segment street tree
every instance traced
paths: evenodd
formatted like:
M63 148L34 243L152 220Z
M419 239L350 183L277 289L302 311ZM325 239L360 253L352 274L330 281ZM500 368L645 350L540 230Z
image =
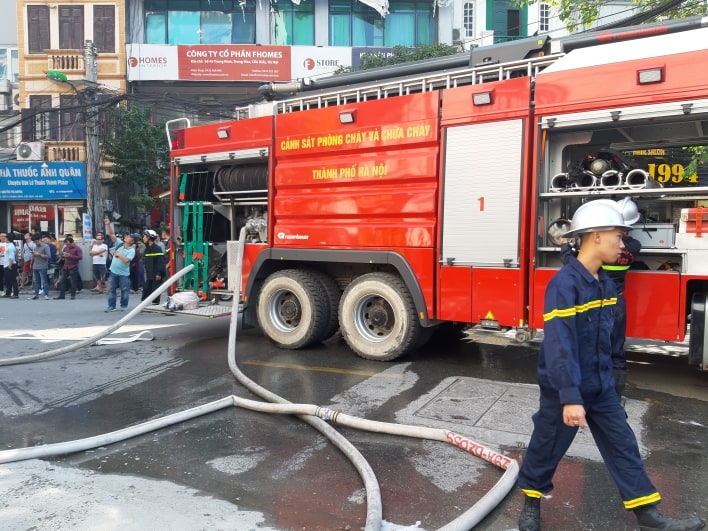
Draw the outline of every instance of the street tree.
M413 48L409 48L404 46L394 46L391 51L386 53L378 51L369 52L362 54L359 66L359 70L364 70L418 61L456 54L460 51L457 47L439 43L428 45L419 45ZM353 71L352 67L342 67L334 73L339 74Z
M596 26L602 26L605 22L600 17L603 8L611 6L616 7L618 3L614 0L596 0L590 2L586 0L514 0L514 4L520 7L526 7L542 1L551 5L553 12L571 33ZM627 7L626 17L629 19L635 12L643 13L649 15L643 22L677 19L697 15L705 15L708 11L708 3L701 1L669 0L633 0Z
M107 122L109 126L101 144L102 155L108 166L108 170L112 175L113 188L119 197L127 198L133 210L132 215L146 213L159 206L160 201L152 192L164 186L169 172L169 148L165 134L164 123L153 123L149 109L136 105L120 105L111 110ZM136 220L134 224L142 224Z

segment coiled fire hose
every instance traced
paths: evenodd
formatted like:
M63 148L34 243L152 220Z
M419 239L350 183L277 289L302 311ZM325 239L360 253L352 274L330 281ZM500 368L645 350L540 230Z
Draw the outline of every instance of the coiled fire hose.
M382 519L382 505L379 485L369 464L355 447L326 421L348 427L381 433L446 442L485 460L504 470L503 475L491 489L470 508L454 520L442 527L439 531L467 531L475 526L498 505L515 485L519 469L516 460L498 453L463 436L447 430L365 420L315 405L291 403L247 378L236 363L236 344L238 316L238 292L235 291L233 309L230 321L228 348L228 364L235 378L250 391L272 403L254 401L233 395L183 411L108 433L77 440L32 447L0 451L0 464L36 458L42 458L74 453L122 441L229 407L235 406L262 412L296 415L326 436L350 460L361 476L365 486L367 501L367 513L365 531L380 531ZM0 361L1 366L43 360L88 345L109 334L130 320L156 297L194 267L189 265L171 277L148 299L144 301L118 322L97 335L70 346L36 355ZM239 240L235 286L241 286L241 271L245 233L243 228Z

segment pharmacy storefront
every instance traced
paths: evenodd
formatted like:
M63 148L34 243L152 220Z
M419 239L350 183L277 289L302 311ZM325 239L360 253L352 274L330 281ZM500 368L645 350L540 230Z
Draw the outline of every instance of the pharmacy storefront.
M65 234L71 234L80 239L84 230L85 200L87 196L85 169L85 164L78 162L22 162L0 163L0 222L0 231L21 233L36 232L62 239Z

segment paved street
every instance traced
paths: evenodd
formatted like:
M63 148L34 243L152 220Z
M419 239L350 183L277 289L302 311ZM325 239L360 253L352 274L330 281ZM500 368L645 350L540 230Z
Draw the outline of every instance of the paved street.
M293 417L229 408L125 441L59 457L0 464L0 522L8 530L119 529L143 530L360 529L365 524L366 508L363 484L349 462L317 432ZM496 335L474 344L437 338L421 352L391 364L357 359L338 338L301 352L275 349L257 331L249 330L239 336L236 361L249 378L292 402L318 404L366 419L453 430L515 459L522 459L537 401L534 348L511 346ZM258 400L233 378L226 363L228 320L141 313L113 336L127 337L149 329L155 340L85 347L41 362L0 367L0 451L96 436L233 395ZM661 509L667 513L708 515L708 460L705 449L708 438L708 376L686 366L685 359L647 353L664 346L642 344L632 355L627 411L651 475L665 499ZM478 500L502 475L496 467L444 443L339 428L370 463L382 488L384 529L435 529L450 521ZM635 530L633 517L624 510L588 433L580 433L556 475L556 489L544 503L544 530ZM76 301L0 300L0 323L5 331L0 360L44 352L96 334L125 315L105 312L105 297L84 290ZM515 489L477 528L484 530L514 530L522 500ZM137 306L140 296L132 295L130 308Z

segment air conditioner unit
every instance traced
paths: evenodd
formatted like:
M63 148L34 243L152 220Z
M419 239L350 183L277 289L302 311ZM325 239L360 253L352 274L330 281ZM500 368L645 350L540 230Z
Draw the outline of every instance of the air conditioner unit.
M17 149L17 160L26 161L39 161L44 160L44 143L40 141L35 141L31 142L20 143Z

